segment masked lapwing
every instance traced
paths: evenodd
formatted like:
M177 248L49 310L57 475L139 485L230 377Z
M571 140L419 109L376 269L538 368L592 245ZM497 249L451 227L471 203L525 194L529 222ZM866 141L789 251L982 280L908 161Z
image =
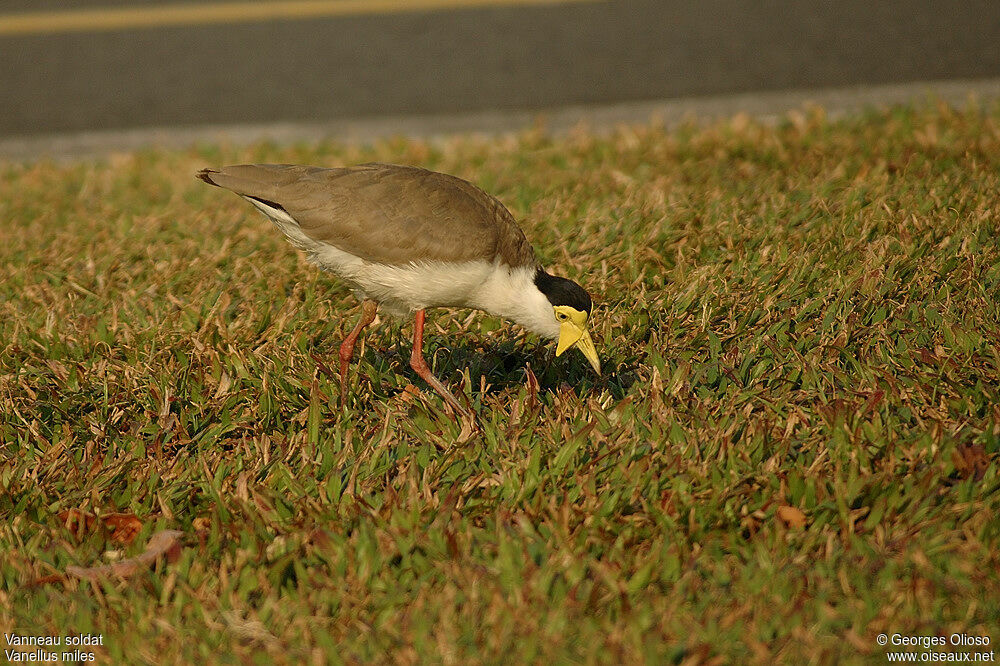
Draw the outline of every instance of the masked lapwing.
M592 308L591 296L574 281L547 273L509 211L495 198L463 179L415 167L376 163L344 168L259 164L201 170L197 175L204 182L236 192L272 220L294 246L305 252L313 263L345 280L362 302L361 318L339 348L341 401L346 393L348 369L358 337L374 319L380 306L391 315L415 317L410 366L460 414L469 415L453 394L432 373L422 353L425 310L431 307L473 308L504 317L545 338L557 340L556 357L571 347L577 347L599 374L600 360L587 328Z

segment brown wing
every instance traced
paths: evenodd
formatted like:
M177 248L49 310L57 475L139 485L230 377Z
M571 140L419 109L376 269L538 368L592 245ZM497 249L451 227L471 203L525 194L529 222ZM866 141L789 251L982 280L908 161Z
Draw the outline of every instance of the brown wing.
M392 265L423 261L455 262L498 259L511 266L538 265L533 250L507 209L496 199L468 182L453 176L414 167L384 164L372 164L343 168L261 164L230 166L217 170L204 169L199 175L205 181L282 207L311 239L327 243L368 261Z

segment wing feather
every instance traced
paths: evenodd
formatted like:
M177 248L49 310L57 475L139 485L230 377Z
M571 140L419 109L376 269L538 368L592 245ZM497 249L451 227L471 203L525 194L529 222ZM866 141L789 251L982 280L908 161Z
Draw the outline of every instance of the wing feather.
M407 166L374 163L353 167L339 168L262 164L229 166L216 170L204 170L198 175L206 182L279 206L298 224L305 235L371 262L399 265L425 261L459 262L481 260L498 260L511 266L538 265L534 251L509 212L499 201L468 182L453 176Z

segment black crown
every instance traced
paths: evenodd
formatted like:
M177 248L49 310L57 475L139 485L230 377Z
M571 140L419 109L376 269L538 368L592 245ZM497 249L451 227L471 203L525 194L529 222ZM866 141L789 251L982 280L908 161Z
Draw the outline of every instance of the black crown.
M589 316L592 306L592 300L588 293L574 281L564 278L551 275L545 272L543 268L538 268L534 280L536 286L548 299L553 306L569 306L577 310L586 312Z

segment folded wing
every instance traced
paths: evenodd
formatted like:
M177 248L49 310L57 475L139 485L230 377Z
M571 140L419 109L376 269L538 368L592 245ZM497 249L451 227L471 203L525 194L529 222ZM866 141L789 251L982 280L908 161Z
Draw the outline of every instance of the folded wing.
M511 266L538 265L533 250L507 209L498 200L460 178L413 167L384 164L371 164L342 168L257 164L224 167L218 170L206 169L198 174L202 180L284 210L310 239L328 244L367 261L390 265L400 265L430 261L457 262L498 260Z

